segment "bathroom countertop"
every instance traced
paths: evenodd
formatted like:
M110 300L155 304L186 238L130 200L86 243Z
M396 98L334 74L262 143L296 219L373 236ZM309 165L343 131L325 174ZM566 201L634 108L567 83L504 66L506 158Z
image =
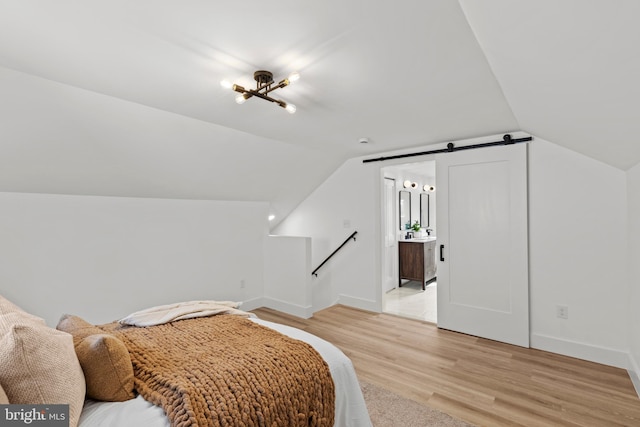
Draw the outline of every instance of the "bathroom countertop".
M399 240L402 242L408 242L423 243L432 241L436 240L436 237L434 236L430 236L425 238L419 238L405 239Z

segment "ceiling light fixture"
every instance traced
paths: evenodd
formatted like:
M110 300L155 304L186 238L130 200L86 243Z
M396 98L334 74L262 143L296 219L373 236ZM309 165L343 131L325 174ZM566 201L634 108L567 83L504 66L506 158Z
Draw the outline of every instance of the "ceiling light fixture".
M226 80L222 80L221 85L226 88L229 88L239 93L236 97L236 103L242 104L251 97L257 97L277 104L292 114L296 112L296 106L287 102L273 98L267 94L277 89L282 88L298 80L301 76L296 72L291 73L288 77L282 80L278 83L274 85L273 74L265 70L259 70L253 73L256 81L256 89L248 89L236 84L231 84Z

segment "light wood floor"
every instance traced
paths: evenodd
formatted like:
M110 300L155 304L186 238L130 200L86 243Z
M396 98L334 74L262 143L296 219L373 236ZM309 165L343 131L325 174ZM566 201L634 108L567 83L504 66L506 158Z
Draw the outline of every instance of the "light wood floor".
M265 308L254 310L260 318L299 328L332 342L351 358L359 378L440 410L475 425L490 426L517 425L528 426L640 426L640 402L626 371L538 350L522 348L449 331L439 330L432 324L385 314L372 313L342 306L334 306L314 314L313 318L305 320Z

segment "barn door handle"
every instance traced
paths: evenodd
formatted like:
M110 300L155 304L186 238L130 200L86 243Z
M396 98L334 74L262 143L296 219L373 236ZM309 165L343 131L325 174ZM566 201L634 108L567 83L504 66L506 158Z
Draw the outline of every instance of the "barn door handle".
M443 249L444 251L444 245L440 245L440 261L443 262L444 262Z

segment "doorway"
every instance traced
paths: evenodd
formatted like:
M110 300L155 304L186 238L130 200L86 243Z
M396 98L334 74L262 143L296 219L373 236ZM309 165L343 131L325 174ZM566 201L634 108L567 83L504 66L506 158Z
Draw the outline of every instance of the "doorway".
M433 244L437 238L436 277L437 300L436 307L436 322L438 327L502 342L529 347L528 231L527 144L515 144L531 140L525 138L511 142L492 142L464 147L457 150L437 151L432 159L435 169L434 181L437 180L437 209L438 225L433 224ZM404 270L405 265L420 266L422 260L412 262L406 254L411 252L407 241L416 243L410 227L419 216L413 194L426 188L418 175L425 172L429 160L418 163L382 167L380 178L393 177L396 183L396 194L404 203L397 203L401 220L397 232L399 266L398 273L398 288L406 287L402 279L415 277L420 282L420 273ZM403 303L394 307L388 303L390 294L396 289L382 294L382 311L411 317L415 316ZM406 197L413 190L412 197ZM425 255L424 260L431 259Z
M428 242L435 247L433 238L437 238L436 219L436 199L435 160L422 161L422 162L388 166L381 169L382 179L382 219L384 240L382 254L382 275L383 279L382 294L382 311L386 313L414 319L437 323L437 272L427 276L428 280L423 281L418 279L401 278L399 267L399 245L410 244L412 249ZM411 229L417 222L420 226L418 232ZM432 252L428 257L436 255Z

